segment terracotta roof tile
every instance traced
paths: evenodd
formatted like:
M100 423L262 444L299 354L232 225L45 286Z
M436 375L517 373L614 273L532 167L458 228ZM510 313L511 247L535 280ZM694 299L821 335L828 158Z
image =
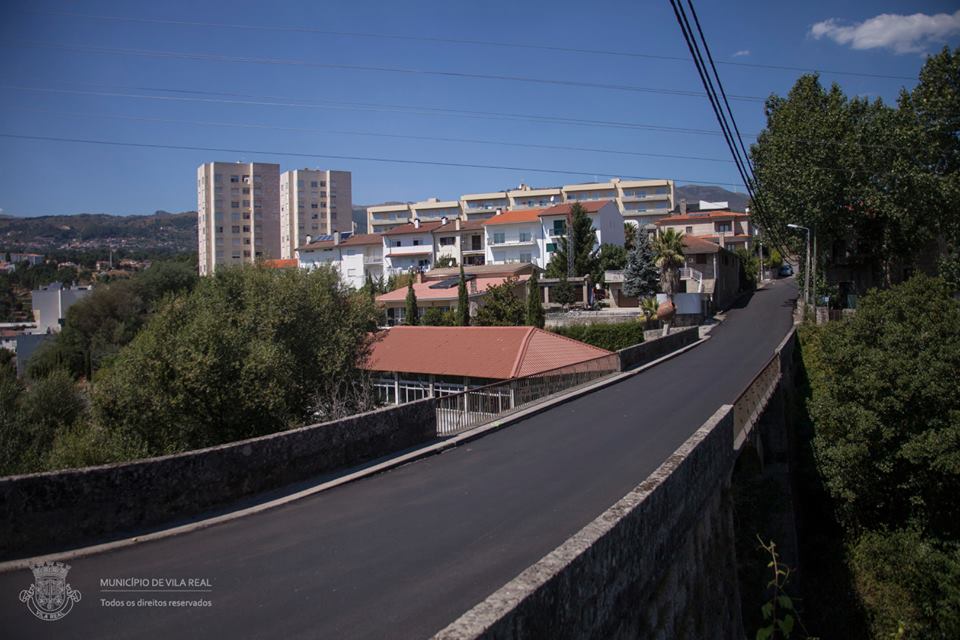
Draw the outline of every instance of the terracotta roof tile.
M444 226L442 221L436 221L432 222L421 222L418 228L412 222L401 225L383 232L381 235L395 235L421 233L426 233L431 232L439 227ZM451 224L449 221L447 224Z
M270 259L264 261L263 265L268 268L295 268L299 266L299 263L297 259Z
M481 222L486 226L508 224L531 222L539 222L539 215L545 210L540 208L535 209L521 209L502 212L500 215L495 215Z
M396 327L380 333L365 367L369 370L472 377L477 378L506 379L533 374L606 356L611 352L533 327Z
M364 234L352 235L340 244L350 246L363 245L378 245L382 244L382 236L378 234L369 233L371 234Z
M731 219L750 218L749 214L725 210L721 211L710 211L706 212L670 215L659 219L654 223L658 225L685 222L725 220Z
M433 300L456 300L458 296L458 287L454 286L446 289L430 288L437 284L437 280L414 283L414 291L418 301ZM468 285L469 296L484 294L489 287L504 283L507 279L503 277L479 277L472 281L477 284L475 291ZM377 302L396 302L405 301L408 287L404 286L376 297ZM518 282L523 282L528 279L529 275L517 276Z

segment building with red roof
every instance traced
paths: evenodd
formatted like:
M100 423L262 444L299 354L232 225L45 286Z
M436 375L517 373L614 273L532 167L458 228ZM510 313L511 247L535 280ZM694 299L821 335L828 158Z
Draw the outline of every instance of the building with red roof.
M451 327L399 326L379 333L364 367L373 374L375 387L385 403L404 403L428 397L453 393L499 381L540 374L557 369L596 361L602 358L611 358L611 368L617 355L603 349L533 327Z
M749 213L734 212L727 210L708 210L674 214L660 219L656 223L658 229L662 230L671 229L683 233L687 236L701 238L732 249L739 247L751 249L754 231Z
M413 287L421 317L429 308L435 308L444 313L457 308L459 291L459 273L440 280L425 280L421 273L417 273ZM521 275L485 277L467 273L466 280L471 316L476 315L477 310L483 305L485 295L490 287L509 282L513 283L515 295L522 298L526 295L526 283L530 276L526 274ZM407 286L403 286L391 291L377 296L376 301L385 309L388 326L402 325L405 321Z
M307 236L307 242L296 251L299 268L310 270L322 267L331 267L337 270L345 283L355 288L362 288L368 276L375 281L383 275L383 238L377 234L351 234L336 232L332 234L315 238Z

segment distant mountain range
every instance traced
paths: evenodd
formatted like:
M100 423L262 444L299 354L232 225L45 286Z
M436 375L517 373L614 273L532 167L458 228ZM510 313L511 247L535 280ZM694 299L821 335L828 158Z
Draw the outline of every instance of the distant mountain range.
M701 200L709 202L728 202L729 210L743 212L749 203L749 196L746 194L733 192L717 186L685 185L675 187L675 199L678 206L681 199L685 199L688 204L696 204Z
M90 213L31 217L0 216L0 251L34 251L40 253L63 249L82 249L119 248L181 252L196 252L197 246L196 211L174 213L158 210L154 214L122 216ZM748 196L715 186L683 185L676 188L676 202L683 198L689 203L727 201L732 210L743 211L748 203ZM356 224L358 233L367 233L366 206L355 205L352 212L352 219Z

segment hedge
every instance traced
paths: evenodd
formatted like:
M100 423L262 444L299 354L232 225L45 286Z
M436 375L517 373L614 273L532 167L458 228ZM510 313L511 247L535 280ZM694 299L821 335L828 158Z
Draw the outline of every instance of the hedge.
M556 327L549 329L558 334L598 347L612 351L615 351L644 342L645 322L634 322L607 324L593 324L575 325L563 327Z

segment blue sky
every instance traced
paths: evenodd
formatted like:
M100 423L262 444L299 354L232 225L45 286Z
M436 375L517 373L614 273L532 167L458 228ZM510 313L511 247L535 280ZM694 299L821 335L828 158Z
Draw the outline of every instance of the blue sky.
M615 176L660 177L725 185L737 182L737 174L719 135L543 121L543 117L630 123L718 132L707 98L616 89L313 66L212 60L217 56L521 77L701 92L692 62L502 46L506 43L687 57L669 2L391 2L293 2L173 0L150 3L92 0L85 2L5 1L0 7L0 133L146 144L247 150L228 152L144 148L0 138L0 210L16 215L98 212L125 214L195 209L195 170L201 162L242 160L280 163L282 169L318 166L353 171L354 203L441 198L526 184L545 186ZM699 2L696 7L717 61L827 69L915 78L927 52L960 42L960 14L952 2L813 2L794 3L761 1ZM719 69L729 94L760 98L787 91L800 72L725 65ZM183 22L310 28L316 30L478 41L489 45L269 30L105 20L102 16ZM838 81L847 93L893 100L908 80L823 73L825 82ZM382 158L518 167L498 170L297 157L289 153ZM736 99L732 105L743 133L756 133L764 124L762 101ZM93 48L200 54L203 60L97 52ZM598 149L617 153L472 143L464 139ZM464 116L426 109L537 115L540 119ZM637 153L692 156L700 159L649 157ZM458 138L458 142L410 138ZM882 14L926 14L907 18Z

